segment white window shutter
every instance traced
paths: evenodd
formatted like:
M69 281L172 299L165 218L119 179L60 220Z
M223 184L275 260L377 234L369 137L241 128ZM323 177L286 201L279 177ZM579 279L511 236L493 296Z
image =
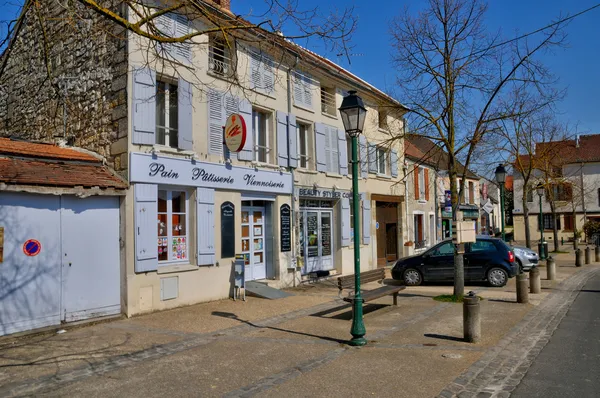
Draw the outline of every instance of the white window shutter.
M208 150L209 154L222 155L223 153L223 127L225 123L225 115L223 101L224 94L217 90L209 89L208 96Z
M215 232L214 189L206 188L197 188L197 245L198 249L197 266L206 265L215 265L215 255L214 238Z
M306 108L312 109L313 107L313 88L312 79L311 75L307 74L305 74L303 78L304 82L303 89L304 93L304 100L303 102Z
M368 174L368 166L367 143L366 138L362 135L360 136L359 137L359 153L361 173L362 178L367 178Z
M187 64L191 63L191 45L188 41L183 43L176 43L172 45L172 56L177 60L182 63ZM175 37L182 37L190 33L189 25L189 21L187 17L183 15L179 14L173 14Z
M288 145L289 153L289 167L296 168L298 167L299 156L298 153L298 143L297 124L295 115L290 113L287 118L288 122L288 133L289 147Z
M376 157L377 153L377 149L376 145L372 144L368 144L368 157L369 169L369 173L377 173L377 159Z
M158 210L157 206L158 196L158 187L154 184L134 184L135 202L135 249L136 253L135 260L135 272L139 273L157 270L158 266L158 245L157 247L158 233L157 223L158 217Z
M371 201L367 197L367 193L361 193L362 207L362 216L363 220L362 227L362 243L366 245L370 244L371 230Z
M254 49L249 49L250 65L250 85L251 89L260 90L264 87L261 67L260 56Z
M350 213L351 215L350 206L350 202L349 198L341 198L341 232L342 246L349 246L351 241L351 236Z
M193 150L193 136L192 113L193 108L192 101L192 85L184 79L179 78L178 87L178 148L186 150Z
M243 160L251 161L255 158L253 156L254 142L254 138L252 132L252 106L250 102L246 99L241 99L239 102L239 113L244 119L246 125L247 131L246 139L244 147L238 154L238 159Z
M321 123L315 123L315 136L316 158L316 163L317 171L321 171L323 172L327 171L327 164L326 141L326 126Z
M267 94L274 92L275 80L274 69L273 61L267 56L263 54L262 60L261 64L262 70L264 89Z
M294 83L293 90L294 100L294 104L300 106L304 106L304 96L303 81L302 77L298 72L294 72L294 80L293 78Z
M289 167L288 154L288 117L287 113L280 111L276 111L277 126L276 130L277 134L277 142L278 166Z
M332 156L332 146L330 130L329 126L325 125L324 127L325 137L325 151L326 167L326 171L331 172L333 171ZM336 140L337 142L337 138L336 136Z
M338 143L339 170L341 175L348 175L348 167L347 144L345 131L341 129L337 129Z
M139 144L154 145L156 142L155 136L156 124L156 76L154 71L148 68L138 68L133 70L133 128L132 143Z
M392 150L391 153L391 162L390 160L391 173L392 177L397 177L398 175L398 153L396 150Z
M225 125L227 120L230 115L239 113L239 98L236 97L228 93L224 94L224 120L223 125ZM233 158L237 159L238 156L237 153L231 153L225 145L223 147L226 154L225 158Z
M155 19L154 26L159 30L159 35L163 37L167 37L171 38L175 36L175 20L171 17L171 13L167 13L159 16ZM157 48L161 56L166 58L173 57L173 47L172 43L157 43Z

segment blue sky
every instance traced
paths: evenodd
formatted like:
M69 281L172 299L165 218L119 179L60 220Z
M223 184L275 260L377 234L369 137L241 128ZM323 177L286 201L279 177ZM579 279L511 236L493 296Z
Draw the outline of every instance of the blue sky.
M600 23L600 7L573 20L566 30L568 46L543 55L543 60L560 80L559 86L568 88L568 96L559 106L561 120L576 124L582 133L600 133ZM302 8L318 7L320 12L327 13L332 10L353 5L360 22L353 40L353 52L358 55L351 57L351 65L343 58L325 52L324 48L316 40L311 40L307 43L300 43L330 58L364 79L384 90L392 86L395 79L395 73L390 63L390 42L388 32L388 22L406 6L414 9L423 5L423 0L382 0L376 1L354 0L299 0ZM542 27L560 15L573 14L597 4L599 0L573 0L568 2L556 0L491 0L487 17L487 26L492 31L500 30L505 37L510 37ZM231 0L233 11L244 15L252 9L256 11L264 8L265 0ZM0 0L0 20L7 20L17 12L19 0ZM5 29L1 26L0 33L4 33Z

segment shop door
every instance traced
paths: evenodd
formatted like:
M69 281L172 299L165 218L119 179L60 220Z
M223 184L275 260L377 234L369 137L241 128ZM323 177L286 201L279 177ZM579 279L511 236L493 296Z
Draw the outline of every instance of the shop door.
M245 260L245 280L258 280L266 278L266 267L265 208L263 207L242 207L242 250Z
M304 251L305 257L303 271L304 274L321 270L330 270L334 268L332 246L332 210L307 210L302 212L300 227L303 235Z
M386 258L387 262L395 261L398 259L397 248L398 247L397 242L397 223L385 223L386 231Z

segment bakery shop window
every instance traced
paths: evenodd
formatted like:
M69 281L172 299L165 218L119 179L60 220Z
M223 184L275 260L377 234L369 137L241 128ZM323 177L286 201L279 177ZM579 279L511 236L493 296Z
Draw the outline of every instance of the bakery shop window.
M159 263L189 262L188 249L188 196L185 191L169 190L158 190L158 255Z

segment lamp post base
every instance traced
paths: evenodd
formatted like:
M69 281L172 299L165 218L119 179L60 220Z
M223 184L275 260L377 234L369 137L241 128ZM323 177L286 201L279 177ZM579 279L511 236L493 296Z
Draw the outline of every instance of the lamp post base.
M367 340L363 337L355 337L349 341L349 345L354 346L363 346L367 344Z
M363 318L363 301L361 297L355 297L352 304L353 306L353 314L351 330L350 332L353 337L349 342L349 345L354 346L363 346L367 344L367 339L363 337L366 333L366 329L364 325Z

